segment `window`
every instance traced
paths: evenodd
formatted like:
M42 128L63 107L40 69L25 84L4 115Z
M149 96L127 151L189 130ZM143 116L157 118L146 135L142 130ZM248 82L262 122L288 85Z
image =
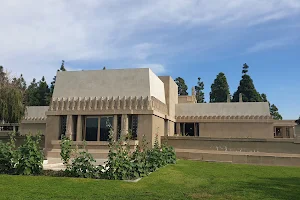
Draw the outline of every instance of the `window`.
M86 120L86 135L85 140L88 141L97 141L98 131L98 117L87 117Z
M110 126L112 127L113 123L113 117L111 116L104 116L100 118L100 141L108 141L109 139L109 133L110 129L109 125Z
M88 141L108 141L109 139L109 133L110 127L113 127L113 116L100 116L102 117L94 116L89 116L91 117L86 117L85 124L85 140Z
M289 127L286 127L286 137L289 138L290 138L290 131Z
M67 116L60 116L60 134L58 139L60 140L62 137L63 136L67 135L66 134L66 130Z
M128 128L131 132L132 136L132 139L135 140L137 139L138 123L138 115L128 115Z
M122 115L117 115L117 131L116 129L117 133L116 132L117 136L117 139L120 139L121 133L121 128L122 130L121 125Z

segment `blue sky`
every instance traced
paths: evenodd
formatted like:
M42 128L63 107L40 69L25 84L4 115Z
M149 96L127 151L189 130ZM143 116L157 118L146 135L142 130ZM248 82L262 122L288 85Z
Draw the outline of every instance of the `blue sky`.
M170 75L174 78L181 76L186 80L190 91L192 86L196 84L198 75L204 80L206 100L209 100L210 85L219 72L225 72L229 83L231 94L236 90L240 80L242 64L246 62L250 66L249 73L254 81L257 90L261 93L266 93L270 102L275 104L285 119L294 119L300 115L300 107L299 103L300 96L299 81L300 67L297 59L300 55L300 0L212 0L208 1L194 0L149 0L145 1L133 0L87 0L83 1L79 0L39 1L34 0L20 1L14 0L6 1L2 0L0 10L0 23L1 27L0 64L14 75L22 73L29 82L34 77L40 79L43 75L50 82L61 62L64 58L68 70L76 70L101 69L105 65L107 69L123 68L149 67L159 75Z

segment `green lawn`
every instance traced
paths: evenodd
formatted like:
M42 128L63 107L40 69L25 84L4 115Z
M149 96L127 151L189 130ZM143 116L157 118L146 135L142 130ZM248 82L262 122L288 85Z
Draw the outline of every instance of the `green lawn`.
M290 199L288 200L300 199L300 168L288 167L273 167L212 163L179 160L178 164L165 167L136 183L129 183L122 181L99 180L68 178L15 176L0 175L0 199L11 199L15 200L22 199L38 200L45 199L60 199L64 200L69 199L115 199L160 199L164 200L169 199Z

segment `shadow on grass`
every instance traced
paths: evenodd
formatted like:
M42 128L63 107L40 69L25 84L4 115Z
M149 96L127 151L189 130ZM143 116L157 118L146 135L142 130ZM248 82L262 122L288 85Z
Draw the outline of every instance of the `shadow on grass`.
M245 190L254 192L265 198L280 199L287 199L291 200L300 198L300 178L290 177L288 178L258 178L257 180L246 182L248 181L238 182L235 189L239 190Z

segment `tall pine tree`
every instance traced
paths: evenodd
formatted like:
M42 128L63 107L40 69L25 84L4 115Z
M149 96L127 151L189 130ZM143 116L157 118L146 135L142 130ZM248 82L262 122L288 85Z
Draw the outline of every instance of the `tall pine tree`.
M196 97L197 103L205 103L205 99L203 89L204 91L204 84L200 77L198 77L198 81L196 87L195 85Z
M262 100L260 95L255 88L253 81L249 75L247 74L248 72L249 66L245 63L244 65L243 63L242 78L238 87L237 91L233 94L233 98L232 101L234 102L238 102L239 100L239 95L241 92L243 102L261 102Z
M178 95L188 95L187 89L188 89L187 85L185 83L184 79L180 77L179 77L174 80L175 82L178 86Z
M37 89L39 101L39 106L48 106L50 102L49 101L49 96L50 90L46 81L44 77L44 75L40 81L39 81Z
M227 102L227 98L230 93L229 86L227 82L227 79L224 73L222 72L220 72L217 76L214 82L211 86L210 99L210 103L221 102Z
M28 87L26 91L26 105L31 106L39 106L40 103L39 100L40 99L38 91L38 82L37 84L35 77Z

